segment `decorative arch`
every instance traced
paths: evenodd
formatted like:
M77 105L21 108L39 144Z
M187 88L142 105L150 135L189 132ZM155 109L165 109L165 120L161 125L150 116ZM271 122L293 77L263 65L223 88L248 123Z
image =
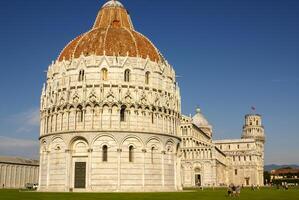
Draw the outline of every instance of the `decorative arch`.
M92 148L95 148L96 146L100 146L100 147L104 145L105 144L109 146L107 147L112 147L112 144L110 143L114 142L116 146L116 148L119 148L119 144L117 139L112 135L106 134L103 134L96 136L93 140L91 144ZM106 142L101 142L100 138L101 139L102 138L106 138L106 139L102 140ZM107 142L107 138L111 139L110 140L110 141Z
M89 148L89 143L87 139L85 137L81 136L76 136L70 140L69 145L69 149L73 149L73 146L76 141L83 141L87 144L87 148Z
M147 138L146 144L145 142L147 148L152 148L150 147L155 146L161 150L163 149L163 143L160 138L156 137L157 136L154 136L150 137L148 140Z
M50 151L53 152L63 152L66 148L66 144L63 138L59 136L56 136L51 139L50 147Z
M137 148L138 146L132 142L134 141L132 140L131 142L130 139L133 139L137 140L140 144L140 148L144 148L144 146L145 146L143 141L140 137L133 135L129 135L127 136L122 140L120 144L121 144L122 147L127 147L131 144L135 146Z

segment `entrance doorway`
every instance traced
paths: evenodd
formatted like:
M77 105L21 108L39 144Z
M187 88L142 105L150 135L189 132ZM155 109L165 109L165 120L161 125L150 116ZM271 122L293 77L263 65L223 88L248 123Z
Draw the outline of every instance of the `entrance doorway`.
M251 179L249 178L245 178L246 184L246 186L249 186L250 184L249 180Z
M200 174L196 174L195 177L195 186L200 187L201 185L201 175Z
M74 183L74 187L77 188L85 188L86 186L86 162L75 162L75 168Z

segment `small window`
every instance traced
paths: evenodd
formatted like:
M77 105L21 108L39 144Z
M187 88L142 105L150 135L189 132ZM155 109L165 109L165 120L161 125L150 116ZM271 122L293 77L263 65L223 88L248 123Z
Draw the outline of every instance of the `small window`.
M235 175L238 175L238 171L239 170L235 169Z
M151 117L152 124L154 124L154 112L153 114L152 112Z
M126 71L125 69L124 78L125 83L126 82L130 82L130 71L128 68Z
M108 160L108 148L105 144L102 148L102 153L103 153L102 157L102 161L105 162L109 161Z
M80 82L84 80L85 73L84 70L80 70L79 73L78 81Z
M247 148L251 147L249 146L251 145L247 144Z
M230 149L230 145L228 145L228 149Z
M239 155L238 157L239 161L241 161L241 157Z
M131 146L129 148L129 162L133 162L134 160L134 148L135 147Z
M155 148L153 146L151 149L151 162L153 165L154 161L154 152Z
M125 114L126 110L126 107L124 106L123 105L120 111L120 120L121 122L125 122L126 118Z
M238 150L240 147L240 145L237 145Z
M235 156L233 156L233 161L235 161Z
M244 161L246 161L246 156L244 156Z
M148 85L150 81L149 78L150 80L150 72L146 72L145 77L145 84L147 84Z
M252 156L249 156L249 160L252 161Z
M103 81L107 81L108 79L108 70L105 68L104 67L101 71L101 78Z

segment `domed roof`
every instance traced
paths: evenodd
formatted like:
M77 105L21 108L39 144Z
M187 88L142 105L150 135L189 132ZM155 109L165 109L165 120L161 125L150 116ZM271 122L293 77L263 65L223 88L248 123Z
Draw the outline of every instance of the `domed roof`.
M163 61L163 57L158 50L147 37L136 31L135 31L128 12L120 2L112 0L104 4L99 12L93 27L91 30L78 36L67 45L60 54L57 61L70 60L80 57L82 55L87 56L92 55L123 56L147 58L155 62Z
M208 121L201 112L200 108L197 108L196 111L195 117L194 115L192 119L194 124L198 127L211 127L211 126Z
M124 7L123 4L122 5L119 1L115 0L112 0L108 1L108 2L104 4L102 8L105 7L112 7L110 6L114 7L119 6L120 7Z

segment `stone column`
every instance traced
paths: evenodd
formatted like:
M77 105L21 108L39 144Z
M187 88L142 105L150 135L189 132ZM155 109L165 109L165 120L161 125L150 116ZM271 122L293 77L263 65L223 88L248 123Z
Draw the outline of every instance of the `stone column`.
M164 164L165 160L164 162L165 153L167 153L165 151L161 151L161 157L162 171L162 186L164 189L165 185L165 168Z
M83 108L82 112L83 116L82 115L83 119L83 130L85 130L86 123L85 120L86 112L86 108Z
M11 186L11 165L8 165L7 168L7 181L6 179L7 183L8 184L6 184L9 189Z
M143 192L145 189L145 161L146 153L146 149L144 149L142 150L143 154L143 169L142 178Z
M63 109L61 112L60 110L60 117L61 115L60 124L60 131L64 130L63 129L63 127L64 119L63 119L65 114Z
M89 149L88 150L88 164L87 179L87 188L90 192L92 188L91 186L91 182L92 166L92 155L93 149L91 148Z
M70 126L69 128L70 122L70 110L68 110L67 113L67 130L70 130Z
M162 133L165 133L165 118L163 113L162 116Z
M15 188L16 186L16 180L15 182L16 176L16 166L12 166L11 175L11 188Z
M102 120L103 116L103 107L99 109L99 113L100 123L100 129L102 129L102 124L103 118Z
M96 109L92 108L92 117L91 122L92 120L91 129L94 129L94 120L95 110Z
M41 185L41 174L43 173L41 173L43 169L44 154L44 152L42 149L40 153L40 157L39 172L38 182L39 188L37 189L40 189Z
M122 149L117 149L118 155L118 182L117 191L120 191L121 189L121 155Z
M57 131L58 124L57 121L58 117L58 113L55 113L55 129L54 129L56 133Z
M16 177L17 178L16 181L16 187L19 188L20 188L20 166L17 166Z
M47 134L48 132L48 115L45 115L45 121L44 134Z
M47 151L46 155L47 163L47 168L46 181L46 185L48 190L49 188L49 180L50 182L49 178L50 180L49 172L50 174L50 168L49 170L50 166L50 154L49 156L50 152L51 151Z

